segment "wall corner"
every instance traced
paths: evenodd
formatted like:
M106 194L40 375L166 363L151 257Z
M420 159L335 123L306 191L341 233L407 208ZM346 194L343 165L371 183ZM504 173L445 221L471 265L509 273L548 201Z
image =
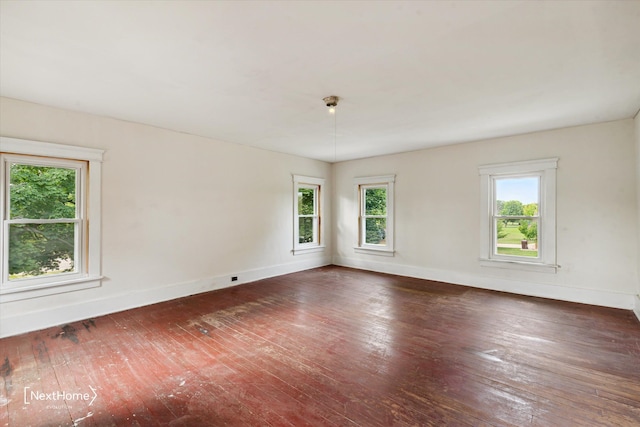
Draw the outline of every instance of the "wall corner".
M637 317L640 319L640 111L639 109L634 118L634 137L636 161L636 198L637 214L636 212L638 235L638 245L637 268L637 289L634 307L634 311Z

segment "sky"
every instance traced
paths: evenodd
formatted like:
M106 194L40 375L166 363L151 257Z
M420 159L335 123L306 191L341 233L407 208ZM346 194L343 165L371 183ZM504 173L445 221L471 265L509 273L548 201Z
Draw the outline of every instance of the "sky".
M539 181L539 177L528 177L524 178L496 179L496 199L504 201L518 200L524 204L534 203L538 202Z

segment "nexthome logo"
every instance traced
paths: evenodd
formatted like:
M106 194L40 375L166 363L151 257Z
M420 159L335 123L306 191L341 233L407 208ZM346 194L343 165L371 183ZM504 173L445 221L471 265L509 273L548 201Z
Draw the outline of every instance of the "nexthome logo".
M24 387L24 404L28 405L32 403L32 401L45 401L49 402L62 401L90 401L88 406L91 406L97 397L96 389L89 385L89 387L92 393L85 392L85 393L78 392L56 391L47 393L30 390L32 387Z

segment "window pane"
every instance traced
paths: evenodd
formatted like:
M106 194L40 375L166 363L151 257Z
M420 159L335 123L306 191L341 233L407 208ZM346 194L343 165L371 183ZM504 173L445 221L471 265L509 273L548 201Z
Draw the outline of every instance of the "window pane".
M496 253L502 255L507 255L531 257L538 257L538 232L537 221L520 220L518 221L514 220L496 219L495 224Z
M315 218L311 217L299 217L299 243L309 243L314 241L314 235L313 237L314 228L313 226Z
M365 191L365 215L381 215L385 216L387 212L386 211L386 196L387 198L386 188L366 188Z
M47 219L76 218L76 170L68 168L50 167L21 164L11 164L10 171L10 219Z
M496 179L496 203L495 212L497 215L510 216L534 216L538 215L539 194L539 177L527 177L525 178L514 178Z
M55 224L10 224L9 229L9 278L12 280L48 274L57 274L74 270L75 223L57 223Z
M370 244L375 244L386 245L386 218L365 218L365 243Z
M298 191L298 211L299 215L311 215L315 214L314 204L315 200L315 190L308 188L300 188Z

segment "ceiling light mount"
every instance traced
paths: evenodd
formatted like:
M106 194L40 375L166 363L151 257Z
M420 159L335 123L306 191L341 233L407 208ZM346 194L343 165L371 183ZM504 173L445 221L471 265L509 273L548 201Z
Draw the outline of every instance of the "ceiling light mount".
M324 98L323 99L327 107L336 107L340 99L338 96L332 95L333 96L328 96Z

